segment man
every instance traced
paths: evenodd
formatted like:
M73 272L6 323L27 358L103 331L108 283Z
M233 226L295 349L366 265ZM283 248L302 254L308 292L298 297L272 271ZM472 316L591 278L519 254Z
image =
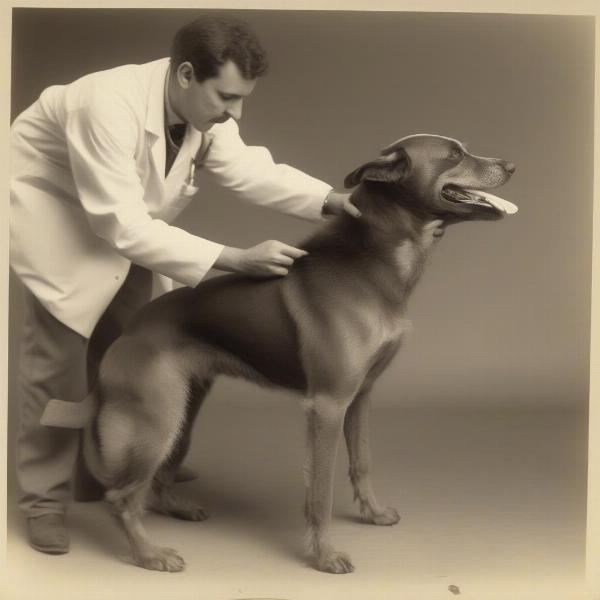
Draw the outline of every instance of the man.
M51 553L67 553L69 542L64 516L70 497L71 477L78 454L79 436L76 430L40 426L39 419L50 398L79 402L94 379L100 358L134 311L159 292L169 290L173 281L194 287L211 268L262 276L284 275L303 251L275 240L246 249L229 247L192 235L170 224L196 193L194 170L201 160L209 174L238 197L308 219L319 220L322 213L359 215L347 196L335 193L328 185L285 165L275 164L266 149L244 145L235 122L241 118L243 102L266 69L265 55L257 39L244 23L229 18L203 17L182 28L175 37L170 58L141 65L128 65L86 76L68 85L50 87L14 121L11 133L11 265L25 286L25 318L20 357L21 422L17 443L17 471L21 492L19 504L27 519L29 543L38 550Z

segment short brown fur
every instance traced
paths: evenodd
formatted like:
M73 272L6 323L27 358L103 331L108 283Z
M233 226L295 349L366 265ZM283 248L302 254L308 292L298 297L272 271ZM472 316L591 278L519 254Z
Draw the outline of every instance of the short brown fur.
M408 324L405 314L408 296L417 282L434 241L434 232L442 225L469 219L497 219L501 213L489 205L451 202L441 195L445 184L483 189L504 184L515 169L506 161L473 156L458 141L439 136L419 135L403 138L382 152L381 156L351 173L345 183L356 188L351 198L363 215L358 219L345 215L335 218L301 246L310 254L296 261L288 276L264 281L230 274L164 295L140 311L120 338L109 348L102 362L94 395L98 402L97 416L85 433L84 452L91 471L108 489L106 496L128 535L135 563L145 568L178 572L185 564L175 550L153 545L140 522L145 506L184 519L201 520L207 517L204 509L193 501L180 499L173 491L173 473L187 452L194 419L215 376L222 374L249 379L259 384L287 387L303 395L307 420L306 511L312 560L318 570L344 574L354 569L349 556L335 549L329 539L333 494L333 476L337 445L343 431L350 456L350 479L365 522L390 526L399 520L398 512L378 502L372 487L367 418L371 386L395 355Z

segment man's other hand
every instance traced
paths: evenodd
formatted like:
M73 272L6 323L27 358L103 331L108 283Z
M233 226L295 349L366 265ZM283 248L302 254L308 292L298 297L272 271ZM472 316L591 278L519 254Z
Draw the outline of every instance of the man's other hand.
M332 190L325 199L322 211L324 215L339 215L345 212L356 218L361 216L359 209L351 202L350 197L351 195L347 193L339 193Z

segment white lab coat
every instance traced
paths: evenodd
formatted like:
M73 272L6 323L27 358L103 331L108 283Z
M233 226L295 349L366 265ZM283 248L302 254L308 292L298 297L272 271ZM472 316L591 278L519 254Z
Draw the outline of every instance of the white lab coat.
M10 252L12 269L52 315L87 338L123 282L132 261L162 275L163 289L169 289L172 280L191 286L201 281L224 247L169 225L194 196L183 187L190 163L200 145L203 135L191 127L165 181L164 90L169 58L140 65L128 65L88 75L68 85L50 87L14 121L11 131L11 177ZM332 187L287 165L275 164L266 148L246 146L240 138L237 125L232 119L209 130L214 139L204 166L218 182L246 200L309 219L319 219L322 202Z

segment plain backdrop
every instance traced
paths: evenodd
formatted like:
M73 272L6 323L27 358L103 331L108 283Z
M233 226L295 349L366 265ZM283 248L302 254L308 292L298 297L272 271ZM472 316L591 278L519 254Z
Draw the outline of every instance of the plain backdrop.
M377 441L395 468L412 469L425 487L413 489L416 506L423 507L426 486L438 481L434 504L422 520L436 527L435 516L452 488L457 469L477 473L487 500L474 495L472 515L509 497L524 507L519 524L535 523L519 530L523 538L581 565L584 520L586 412L588 402L593 156L594 21L588 17L494 14L256 11L230 11L252 23L268 52L271 69L245 104L241 133L247 143L267 146L278 161L289 163L340 188L345 175L399 137L414 133L436 133L459 138L477 154L506 158L517 164L517 172L500 193L520 207L517 214L497 223L463 223L446 230L408 306L414 331L375 388L374 413L388 427L388 437ZM14 9L13 22L12 118L34 101L46 86L69 82L86 73L123 64L148 61L167 55L173 32L202 11L178 10ZM269 402L287 394L261 390L245 383L221 381L199 429L218 449L221 437L230 436L230 454L219 456L230 472L205 457L204 470L233 489L247 474L242 460L260 447L271 466L288 457L284 449L263 448L270 438L259 440L263 419L299 456L300 430L279 430L277 424L291 425ZM204 237L242 248L273 237L292 244L310 234L315 225L239 203L207 182L176 224ZM15 372L21 314L20 284L11 276L9 350L9 478L12 487L13 445L17 419ZM462 534L450 535L442 529L444 556L463 552L465 564L489 551L466 552L467 544L453 544ZM391 406L405 407L409 416L424 408L423 417L409 417L395 435L392 421L403 414L381 410ZM234 409L237 401L267 399L258 413ZM411 468L411 451L435 454L430 471L417 460ZM498 477L488 459L493 449L508 476ZM196 440L191 453L200 458L203 440ZM454 462L452 449L457 443L465 452ZM548 487L534 474L548 469ZM462 496L456 510L467 518ZM515 409L529 416L513 421ZM411 418L429 425L411 428ZM264 468L270 482L276 469ZM558 514L565 522L553 529ZM548 510L535 520L541 505ZM556 541L574 539L560 548ZM248 434L256 420L256 436ZM440 468L449 479L438 479ZM464 499L471 498L465 482Z
M271 70L246 102L240 130L247 143L268 146L277 161L289 163L340 188L345 174L400 137L417 132L439 133L465 141L476 154L510 159L518 171L500 193L519 206L519 213L500 222L459 224L447 230L408 306L414 327L400 355L378 384L379 403L445 403L586 406L588 396L593 154L593 19L588 17L531 15L277 11L233 11L253 25L269 55ZM69 82L86 73L122 64L149 61L168 54L170 41L177 28L201 13L187 10L14 9L13 24L12 118L34 101L46 86ZM314 229L312 224L234 201L222 190L205 185L177 224L212 240L243 247L272 238L294 243ZM19 287L11 280L11 374L20 316Z

